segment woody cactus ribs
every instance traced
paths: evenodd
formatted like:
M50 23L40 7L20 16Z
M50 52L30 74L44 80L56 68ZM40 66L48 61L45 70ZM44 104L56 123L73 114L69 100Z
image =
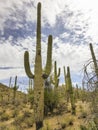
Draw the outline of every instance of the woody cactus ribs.
M45 81L48 77L51 71L52 61L52 35L49 35L48 40L47 57L45 70L43 72L42 68L42 64L41 49L41 3L39 2L37 6L37 28L36 45L36 54L35 58L34 73L36 74L32 74L31 69L30 71L29 59L29 55L28 51L25 52L24 57L24 61L25 71L28 77L32 79L34 79L34 115L36 126L36 130L38 130L43 126L44 110L44 79Z

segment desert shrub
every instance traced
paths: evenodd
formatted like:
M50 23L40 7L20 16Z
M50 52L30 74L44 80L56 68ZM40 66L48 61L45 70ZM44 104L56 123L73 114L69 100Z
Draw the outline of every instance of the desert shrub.
M28 111L24 111L23 117L25 118L33 116L32 115L32 113Z
M83 111L78 118L79 119L86 118L87 116L87 112L85 112Z
M34 101L34 90L32 89L28 89L28 100L32 105Z
M32 127L34 123L34 119L31 112L25 111L23 114L16 117L13 123L13 125L21 128L22 129L28 128Z
M15 117L15 120L13 121L13 125L17 126L18 124L20 127L21 124L24 120L23 116L22 115Z
M66 123L61 123L61 128L64 129L66 128Z
M12 113L12 118L17 117L19 113L19 112L16 108Z
M43 130L53 130L52 126L46 121L45 124L46 125L42 128L40 129Z
M6 125L2 125L1 127L0 125L0 130L8 130Z
M32 117L28 118L25 118L24 123L26 126L25 127L29 128L33 126L34 122L34 118Z
M80 125L80 130L89 130L85 127L87 126Z
M45 111L45 115L49 114L47 113L49 112L53 113L54 108L56 108L59 102L59 97L56 91L51 89L47 89L46 87L44 94L44 100L45 108L44 106Z
M3 113L0 118L1 121L5 121L9 120L10 116L6 113Z
M92 122L89 122L88 127L89 130L98 130L97 128L98 128L95 122L94 121L90 121Z
M69 116L69 117L63 119L61 123L61 127L62 125L64 128L64 124L65 126L66 127L70 126L74 124L74 118Z

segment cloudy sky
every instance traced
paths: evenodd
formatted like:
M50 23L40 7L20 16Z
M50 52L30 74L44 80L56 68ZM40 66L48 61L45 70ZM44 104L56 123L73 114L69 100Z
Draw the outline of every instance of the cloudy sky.
M62 70L61 77L61 82L63 82L63 66L68 67L66 66L70 66L72 77L72 79L74 83L78 82L81 83L82 75L82 69L84 64L91 58L89 48L89 43L93 43L94 49L96 53L97 58L98 56L98 1L96 0L16 0L0 0L0 82L8 81L10 76L15 77L16 74L22 81L23 77L27 77L24 70L24 64L23 66L24 60L24 53L27 49L30 53L30 61L33 66L34 62L35 51L36 39L36 11L37 3L40 1L42 4L42 44L43 68L45 63L46 58L47 42L48 35L51 34L53 35L53 61L56 60L59 68L60 66ZM33 72L33 67L32 70Z

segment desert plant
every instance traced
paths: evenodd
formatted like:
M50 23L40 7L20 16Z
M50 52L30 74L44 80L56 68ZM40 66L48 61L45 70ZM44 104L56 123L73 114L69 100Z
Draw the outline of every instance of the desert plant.
M32 84L32 79L29 79L29 88L27 89L28 95L28 100L31 104L31 109L34 101L34 90Z
M64 74L65 86L65 92L67 100L67 104L68 103L70 98L69 89L67 83L67 75L66 70L64 65Z
M44 109L44 88L43 83L44 85L44 79L45 81L48 77L51 71L52 57L52 36L50 35L49 34L48 41L47 58L46 66L44 71L43 73L42 66L41 49L41 3L38 3L37 10L37 36L36 41L37 39L36 47L36 51L35 62L34 69L35 75L33 75L30 69L29 60L29 55L28 51L25 52L24 57L24 64L26 73L29 78L34 79L34 115L36 126L36 130L39 130L43 125Z
M13 103L15 104L16 95L17 89L18 91L19 86L17 86L17 75L15 78L15 81L13 89Z
M53 114L53 110L57 107L57 105L59 102L59 95L58 97L57 92L52 89L48 90L50 89L45 88L44 95L45 100L44 101L44 112L46 117L49 111L52 115Z
M66 82L68 90L69 96L70 96L70 100L71 104L72 114L76 114L75 102L74 97L73 89L72 84L70 73L70 69L71 68L67 67L67 75Z
M76 99L77 99L81 98L79 96L79 89L78 84L76 84L76 88L75 93Z
M98 102L98 60L96 58L94 50L92 45L90 42L89 46L91 54L92 59L84 66L84 71L83 84L84 88L86 85L86 87L89 92L89 101L92 102L91 106L92 112L92 116L93 114L95 118L98 118L98 104L97 106Z
M10 77L9 82L9 86L11 89L11 85L12 77Z
M91 55L93 60L95 73L96 73L97 79L98 81L98 66L95 54L93 48L92 44L90 42L90 47ZM97 84L98 86L98 83Z
M55 60L54 65L54 71L53 80L51 76L51 81L54 85L54 88L58 88L59 82L60 70L60 68L59 68L57 73L57 62Z

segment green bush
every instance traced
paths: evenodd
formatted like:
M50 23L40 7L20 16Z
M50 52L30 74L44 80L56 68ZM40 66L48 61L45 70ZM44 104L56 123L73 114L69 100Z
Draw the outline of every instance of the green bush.
M46 87L44 94L44 100L45 108L44 106L45 111L45 115L49 114L47 113L49 112L53 113L54 108L56 108L59 102L59 98L58 93L54 90L50 89L49 91Z

